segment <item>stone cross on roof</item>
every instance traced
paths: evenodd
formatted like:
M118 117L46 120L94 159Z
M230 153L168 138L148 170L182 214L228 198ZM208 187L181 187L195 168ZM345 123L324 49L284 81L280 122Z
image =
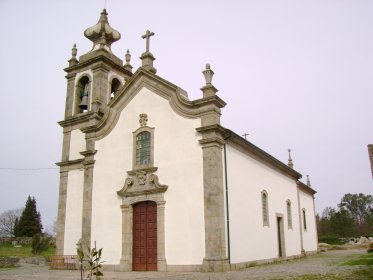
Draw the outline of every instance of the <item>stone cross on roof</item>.
M149 32L151 31L147 30L145 35L142 36L143 39L146 39L146 52L149 52L149 49L150 37L156 34L153 32Z

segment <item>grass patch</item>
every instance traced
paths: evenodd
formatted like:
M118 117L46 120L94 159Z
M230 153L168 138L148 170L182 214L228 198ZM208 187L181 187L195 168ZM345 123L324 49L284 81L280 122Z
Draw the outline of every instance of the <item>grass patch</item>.
M358 258L352 259L343 264L345 265L354 266L360 265L358 266L369 266L373 265L373 252L368 253L363 255L360 255ZM372 269L373 271L373 268Z
M318 275L306 274L308 275L297 276L282 278L274 278L271 280L325 280L339 280L343 279L354 280L372 280L373 278L373 267L370 267L362 269L344 273L341 275L330 274Z
M12 244L6 243L2 244L0 244L0 257L11 257L9 256L26 257L33 256L32 251L31 245L22 245L22 247L14 247ZM39 256L49 257L55 255L55 248L50 246L47 250L42 252Z

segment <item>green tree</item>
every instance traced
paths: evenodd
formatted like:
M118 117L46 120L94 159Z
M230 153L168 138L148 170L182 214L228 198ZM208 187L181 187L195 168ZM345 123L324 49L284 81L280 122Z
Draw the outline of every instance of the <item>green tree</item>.
M42 234L42 226L40 213L37 210L35 197L28 196L28 198L26 202L25 207L20 218L15 222L14 232L16 237L32 237L37 234Z
M371 218L373 206L373 196L369 195L365 195L361 193L357 194L353 194L347 193L349 194L346 194L342 197L341 202L338 206L341 210L346 210L353 216L355 221L360 225L367 221Z
M330 226L334 234L339 237L349 237L354 235L355 223L354 219L351 215L347 210L342 209L342 210L332 213L330 217Z
M331 228L331 224L330 219L332 215L336 212L334 208L330 207L327 207L323 210L321 218L317 214L317 224L319 237L324 237L329 236L327 237L335 236L334 232L333 234L333 229Z

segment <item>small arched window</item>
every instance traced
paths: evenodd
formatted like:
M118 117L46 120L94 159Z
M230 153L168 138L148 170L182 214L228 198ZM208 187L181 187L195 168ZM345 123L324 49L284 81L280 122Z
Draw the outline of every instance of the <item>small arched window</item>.
M286 204L287 208L287 212L288 226L289 229L292 229L292 218L291 205L291 201L289 200L287 200Z
M89 84L90 82L88 77L84 75L79 81L76 88L75 107L75 114L85 112L89 110L89 90L90 92Z
M262 210L263 226L269 226L269 222L268 205L268 194L264 189L261 193Z
M151 163L151 133L147 131L143 131L136 136L136 165L138 166L143 165L147 165Z
M304 231L307 231L307 227L306 214L306 209L304 208L302 209L303 223L303 227Z
M121 85L121 83L117 78L113 78L111 82L110 97L110 99L114 98L114 97L116 94L118 90Z

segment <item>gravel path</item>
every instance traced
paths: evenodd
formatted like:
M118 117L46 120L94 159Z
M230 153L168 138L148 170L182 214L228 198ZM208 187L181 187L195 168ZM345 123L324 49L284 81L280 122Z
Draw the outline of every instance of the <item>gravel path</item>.
M339 275L341 279L345 279L344 275L350 271L359 268L355 266L343 266L342 264L348 260L365 253L364 249L355 250L341 250L325 252L312 256L295 260L272 264L253 267L239 271L232 271L224 273L175 272L118 272L104 271L104 280L129 279L186 280L232 280L261 279L265 280L272 279L293 279L297 276L310 274L315 275L323 275L328 274ZM80 279L80 271L69 271L49 270L49 267L42 265L22 264L20 268L6 269L0 269L0 280L15 280L26 279L31 280L62 279Z

